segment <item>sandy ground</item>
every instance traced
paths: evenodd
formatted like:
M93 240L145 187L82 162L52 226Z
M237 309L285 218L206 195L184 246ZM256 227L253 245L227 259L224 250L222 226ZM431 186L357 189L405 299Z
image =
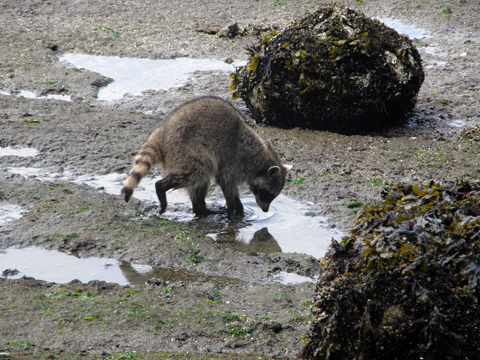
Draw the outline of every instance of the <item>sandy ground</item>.
M284 285L265 282L269 275L279 270L296 271L307 276L319 271L318 261L310 256L295 254L265 254L237 244L216 242L204 234L210 222L173 223L153 216L157 207L136 200L126 205L119 196L105 194L85 185L47 183L11 174L7 168L26 166L76 174L105 174L128 171L132 157L146 137L178 105L196 96L213 94L230 99L228 74L217 72L195 74L182 87L157 91L107 104L96 99L99 89L111 80L100 74L59 64L60 56L70 53L161 59L179 57L246 60L245 46L257 40L251 35L229 39L209 34L237 22L241 28L253 25L277 25L281 28L320 5L314 1L258 1L246 0L187 2L175 1L5 1L0 2L0 110L0 146L31 146L41 152L35 157L0 156L0 200L29 209L27 216L0 227L0 247L33 245L89 256L101 256L203 274L198 282L153 283L147 286L127 287L96 282L61 285L32 280L1 280L0 305L0 351L9 354L70 354L90 356L117 353L159 354L159 352L217 354L223 352L293 357L301 349L307 329L315 284ZM393 19L427 30L427 36L415 41L424 61L426 78L418 97L416 109L406 125L376 133L347 136L326 132L255 127L258 132L272 143L285 162L295 165L283 193L299 200L315 202L332 227L348 232L359 205L379 201L382 189L396 182L441 181L478 177L478 134L467 129L480 121L480 5L475 1L393 1L345 1L341 3L382 19ZM39 94L71 95L72 102L14 97L21 89ZM245 105L239 100L234 104L248 116Z

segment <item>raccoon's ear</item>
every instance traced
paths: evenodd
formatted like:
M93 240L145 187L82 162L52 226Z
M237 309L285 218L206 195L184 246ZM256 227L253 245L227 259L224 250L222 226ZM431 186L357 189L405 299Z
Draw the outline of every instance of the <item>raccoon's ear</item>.
M272 177L280 173L280 167L278 166L273 166L268 169L267 173L269 177Z
M283 167L286 173L287 173L292 169L292 165L288 165L284 164Z

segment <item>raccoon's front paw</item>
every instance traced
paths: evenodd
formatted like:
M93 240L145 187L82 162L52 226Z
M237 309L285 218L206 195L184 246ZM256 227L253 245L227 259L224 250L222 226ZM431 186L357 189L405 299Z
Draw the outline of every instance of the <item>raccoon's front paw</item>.
M242 203L241 202L239 197L237 196L235 196L235 215L239 216L244 217L244 208Z
M232 221L239 221L243 220L244 216L244 214L243 207L240 209L235 209L235 211L228 211L228 208L227 211L227 215L229 220Z
M243 208L239 210L235 210L235 216L244 217L244 212Z
M228 215L228 220L231 222L239 222L243 221L244 217L243 215L241 216L234 214L236 215Z
M210 210L205 208L200 211L198 209L195 213L195 215L198 217L206 217L212 215L216 215L220 212L212 210Z

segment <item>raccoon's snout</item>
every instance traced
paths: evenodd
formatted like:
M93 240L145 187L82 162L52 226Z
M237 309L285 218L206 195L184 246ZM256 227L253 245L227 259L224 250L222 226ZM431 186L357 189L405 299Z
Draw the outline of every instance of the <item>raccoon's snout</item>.
M270 204L270 202L263 201L261 200L259 195L255 195L257 205L261 208L263 212L268 212Z
M266 204L259 204L257 203L262 210L264 212L268 212L269 208L270 203L269 205L268 203Z

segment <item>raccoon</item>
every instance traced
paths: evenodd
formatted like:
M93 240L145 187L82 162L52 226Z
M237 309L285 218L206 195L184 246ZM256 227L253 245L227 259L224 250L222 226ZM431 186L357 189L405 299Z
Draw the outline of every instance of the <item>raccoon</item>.
M191 100L172 111L163 124L152 132L134 159L134 165L125 181L121 192L127 202L140 181L149 171L153 165L161 163L165 177L154 184L160 204L160 214L164 213L167 206L166 191L173 189L186 188L190 197L194 213L198 216L206 216L216 213L206 208L205 199L211 178L219 185L225 197L228 217L244 216L244 209L239 197L239 185L246 182L255 196L256 202L263 211L267 212L272 201L283 189L287 172L292 168L288 165L284 165L269 143L260 138L246 123L243 117L229 102L215 96L206 96Z

